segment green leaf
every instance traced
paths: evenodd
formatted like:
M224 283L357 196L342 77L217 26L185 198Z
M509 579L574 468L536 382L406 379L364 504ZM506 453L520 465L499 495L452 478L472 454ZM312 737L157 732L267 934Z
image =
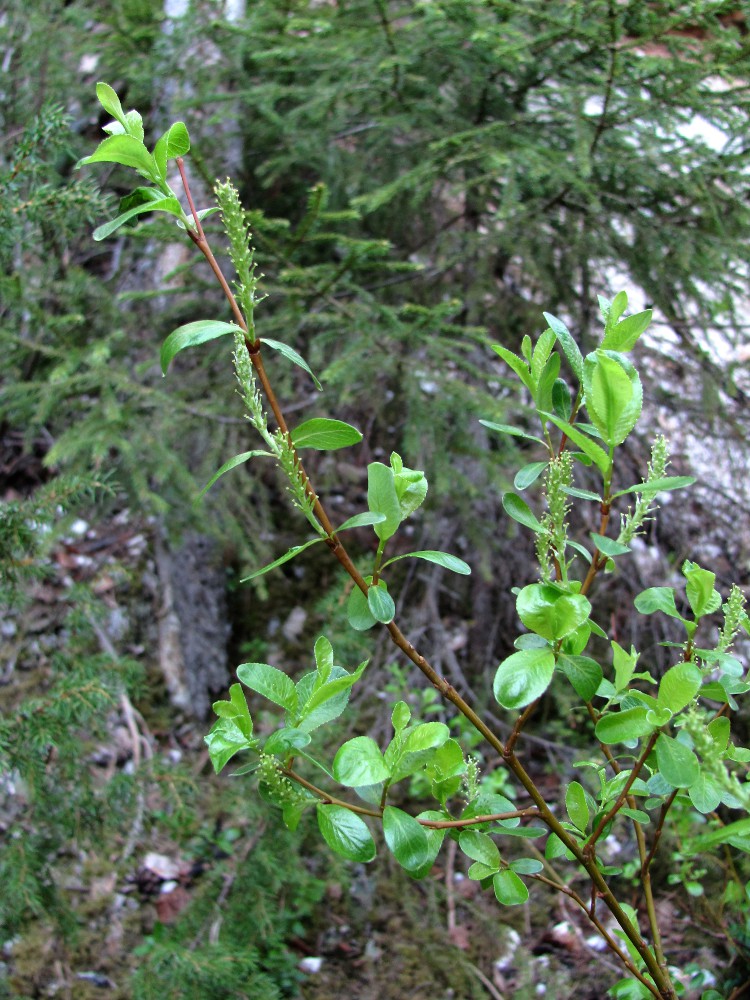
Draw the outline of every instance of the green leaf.
M408 558L418 558L438 565L458 574L465 575L471 575L471 569L469 565L459 558L451 554L434 550L421 550L394 557L386 562L383 567L384 568L400 560Z
M517 375L525 386L533 393L534 384L531 375L529 367L522 359L506 348L500 345L491 345L493 351L499 355Z
M216 774L218 774L232 757L241 750L251 748L257 745L257 741L247 737L236 720L228 718L219 718L214 724L209 732L204 738Z
M647 719L648 711L645 707L635 707L622 711L606 713L597 723L595 729L597 739L604 744L610 744L635 741L653 730L653 728Z
M660 681L657 699L660 706L668 709L673 713L678 713L693 701L701 686L702 680L702 675L699 669L692 663L680 663L667 670Z
M100 241L104 239L134 217L149 211L164 211L179 217L182 215L181 207L176 198L161 195L159 198L140 203L124 212L109 222L97 227L93 234L94 241Z
M353 516L346 520L336 531L338 532L352 528L367 526L371 526L377 523L380 523L385 520L385 515L378 513L373 513L368 511Z
M531 510L527 503L520 497L511 491L508 491L503 494L502 500L503 508L510 517L537 533L543 530L543 526Z
M554 674L555 660L552 650L548 648L523 650L513 654L500 664L496 673L493 686L494 695L499 704L508 710L520 709L534 701L544 693L551 682Z
M673 788L689 788L697 781L700 774L700 764L694 753L684 744L662 732L659 736L655 746L656 756L659 772L666 782Z
M639 655L633 646L628 654L614 639L611 644L613 652L613 664L615 672L615 679L614 683L616 691L619 692L627 688L634 673Z
M549 358L540 374L534 395L534 400L537 410L544 412L553 408L553 395L554 387L557 381L560 368L560 356L555 352Z
M334 657L332 643L324 636L319 636L314 645L314 654L318 676L321 686L328 680L334 665Z
M565 381L557 377L552 388L552 408L558 417L564 420L570 420L573 404L570 391Z
M80 160L77 167L99 162L104 162L120 164L136 169L138 173L150 180L156 182L160 179L157 167L153 157L148 151L141 140L132 135L122 134L110 136L102 141L95 151L90 155Z
M395 534L402 519L401 508L396 490L392 468L381 463L377 462L368 465L368 506L370 511L383 514L384 520L374 525L374 529L377 536L381 541L386 541Z
M234 324L218 321L205 320L188 323L174 330L163 342L160 354L160 359L162 371L165 376L173 358L181 351L189 347L196 346L219 337L238 332L239 328Z
M721 750L725 750L728 744L730 734L731 726L729 719L724 716L719 716L711 721L707 727L709 733L717 749Z
M506 869L495 874L493 878L493 886L496 898L503 905L518 905L524 903L528 900L529 894L527 887L514 871Z
M378 586L371 586L368 591L367 598L368 609L376 621L386 624L392 621L395 615L395 604L392 598L385 588L383 581L379 581Z
M575 426L549 413L543 413L543 417L549 420L565 433L569 440L579 447L583 453L589 457L605 476L611 464L609 456L604 450Z
M589 657L577 655L559 654L557 665L563 672L580 698L585 701L591 701L601 684L603 674L601 668L597 662Z
M645 496L652 496L659 493L684 488L694 484L696 481L695 477L689 476L679 476L677 477L664 477L659 479L655 479L648 483L643 483L637 484L615 493L612 497L613 500L623 495L633 493L639 493Z
M602 348L620 352L627 352L633 349L638 339L650 324L652 317L652 310L648 309L626 318L615 325L605 336L602 342Z
M365 863L374 859L376 852L375 845L369 830L361 817L343 806L318 804L317 809L317 816L319 829L328 846L337 854L351 861Z
M404 466L401 458L397 453L393 452L390 457L391 468L394 475L394 485L399 502L401 513L401 520L405 519L421 506L425 499L428 491L428 483L423 471L411 469Z
M509 863L509 869L520 875L522 874L529 875L536 874L544 870L544 864L539 860L528 858L520 858Z
M268 346L305 371L310 376L318 390L322 390L322 385L312 371L305 360L296 350L282 342L272 339L263 337L261 341L263 346Z
M311 448L316 450L325 451L335 450L359 443L362 439L362 434L354 427L342 421L324 418L313 418L300 425L291 432L291 438L294 445L297 449Z
M469 830L461 833L459 839L459 847L466 856L481 863L490 870L489 874L500 870L501 862L500 854L497 846L490 836L481 832Z
M296 722L297 728L310 732L324 724L340 716L347 707L351 687L360 679L368 661L363 661L354 672L350 673L338 666L333 666L328 680L323 684L316 687L319 677L317 670L305 675L297 684L298 700L298 716Z
M537 442L546 448L545 442L540 438L518 428L505 424L484 420L479 420L479 423L489 429L505 434Z
M411 871L410 875L416 879L424 878L430 871L439 853L446 834L446 829L438 829L422 826L427 839L427 858L422 866ZM427 810L417 815L417 820L426 820L439 821L445 819L445 814L436 810Z
M584 364L584 380L585 404L593 422L606 442L611 446L621 444L628 436L637 422L642 406L642 386L636 370L629 362L598 349L586 357Z
M558 318L551 314L543 312L544 318L555 335L562 348L571 369L579 380L583 380L583 358L576 342L565 324Z
M585 832L589 821L589 810L584 790L581 784L576 781L572 781L567 787L565 796L566 808L569 817L574 826L582 832Z
M360 736L349 740L340 747L334 759L333 768L333 775L339 783L348 787L358 787L376 784L389 778L390 772L384 761L383 755L374 740L366 736Z
M347 602L347 619L350 627L358 631L365 631L373 627L376 623L376 619L370 609L368 598L359 588L355 586L352 591Z
M261 576L294 558L307 548L324 540L322 537L316 537L300 545L294 546L283 555L271 563L253 572L247 576L241 579L242 583L248 582L256 578Z
M602 498L601 495L594 492L574 487L566 487L563 491L567 494L579 498L597 502L602 502Z
M686 560L682 568L683 573L687 581L686 592L688 601L696 619L715 612L721 607L721 595L714 589L715 579L715 574L702 568L695 563Z
M572 633L588 619L591 609L590 603L584 595L564 593L554 586L543 584L532 584L523 588L517 596L517 612L524 625L532 631L550 641L557 641Z
M239 679L243 684L293 714L297 707L298 700L296 688L291 678L282 671L268 664L254 662L242 664L238 667L236 672Z
M618 543L615 539L592 532L590 534L598 550L606 556L613 557L631 552L631 547Z
M103 108L124 127L126 119L119 97L111 86L103 82L96 83L96 96Z
M518 471L514 479L514 485L516 489L523 491L535 482L547 467L548 462L536 462L527 465Z
M259 450L253 450L235 456L223 465L212 477L196 497L196 502L201 499L210 488L215 484L217 480L227 472L246 462L253 457L274 457L270 452Z
M400 701L393 707L391 719L394 730L398 735L408 724L411 718L411 710L406 702Z
M707 814L713 812L717 809L722 799L722 790L714 778L702 770L687 792L693 805L700 813Z
M383 830L386 844L401 866L410 873L419 871L429 859L430 852L426 833L420 823L412 816L393 806L386 806L383 812Z
M218 701L213 704L213 709L218 717L232 719L248 740L252 738L253 730L253 723L241 684L232 684L229 690L230 701Z
M272 733L265 743L263 749L266 754L283 756L307 746L311 740L309 734L301 730L287 727Z
M676 609L675 600L675 593L672 588L664 587L654 587L643 591L635 597L634 603L636 610L643 614L651 614L659 611L673 618L685 621Z
M441 747L449 738L449 729L444 723L433 722L417 725L408 732L403 740L394 739L386 751L385 756L386 764L390 767L392 783L398 782L422 769L426 765L433 762L436 750Z
M160 138L155 145L153 156L161 178L166 181L167 161L184 155L190 150L190 143L188 131L184 123L176 121Z

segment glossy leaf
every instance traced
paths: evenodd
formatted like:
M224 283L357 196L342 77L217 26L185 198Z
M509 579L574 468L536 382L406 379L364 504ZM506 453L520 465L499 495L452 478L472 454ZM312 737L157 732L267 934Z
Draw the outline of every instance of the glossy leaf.
M353 516L349 518L335 530L338 532L352 528L370 526L381 522L385 520L385 515L368 511Z
M676 608L674 589L666 587L654 587L643 591L636 596L634 603L636 610L643 614L651 614L659 611L679 620L683 620Z
M501 865L499 849L492 838L486 834L478 831L467 830L461 833L459 839L459 847L465 855L475 861L479 861L492 871L498 871Z
M560 319L544 311L543 315L550 328L554 333L566 357L571 369L579 380L582 381L583 375L583 357L577 344L567 327Z
M659 479L655 479L648 483L642 483L631 486L612 495L612 499L631 493L639 493L645 496L651 496L663 492L684 488L694 484L696 481L695 477L689 476L677 476L675 477L664 477Z
M586 830L589 820L589 810L584 790L580 783L573 781L567 786L565 797L566 809L570 820L576 828L582 832Z
M556 665L561 669L580 698L584 701L591 701L599 688L603 676L601 667L596 661L589 657L577 655L560 654Z
M654 727L647 720L648 710L644 707L635 707L621 711L608 713L598 720L595 729L596 737L601 743L609 744L634 741L652 731Z
M209 732L204 738L214 770L218 774L232 757L241 750L251 748L257 745L257 741L247 737L240 727L235 719L219 718L214 724Z
M498 703L508 710L520 709L534 701L544 693L552 680L555 666L555 659L552 650L547 647L542 649L527 649L513 654L499 665L494 679L493 692Z
M657 699L660 706L667 708L673 713L678 713L692 702L700 689L702 681L702 675L699 669L692 663L680 663L668 669L660 681Z
M716 577L714 573L704 569L695 563L686 560L682 568L683 573L686 579L686 595L692 611L696 619L715 612L721 607L721 597L714 587Z
M148 211L163 211L178 217L182 215L181 207L176 198L165 196L140 203L122 213L112 220L98 227L93 234L93 239L98 242L102 240L135 217Z
M343 806L318 804L317 809L317 816L319 829L328 846L337 854L351 861L362 863L367 863L375 857L376 851L374 842L367 826L360 816Z
M296 688L291 678L282 671L268 664L254 662L242 664L237 668L237 676L243 684L291 713L296 710L298 701Z
M96 96L103 108L124 127L125 123L125 114L122 108L120 100L117 94L111 86L103 82L96 83Z
M503 905L519 905L525 903L529 896L528 888L515 872L508 868L495 874L493 878L493 886L496 898Z
M605 450L575 426L550 413L545 413L541 415L556 425L584 454L590 458L603 474L606 474L611 464L610 458Z
M385 763L382 753L373 739L365 735L349 740L340 747L334 759L333 768L333 775L339 783L348 787L358 787L376 784L389 778L390 772Z
M402 518L401 508L394 481L394 474L392 468L376 461L368 466L368 506L371 512L376 512L384 515L384 520L374 525L374 529L377 536L381 541L387 541L397 530Z
M602 343L602 348L620 352L628 352L633 349L638 339L650 324L653 310L649 309L633 315L622 320L611 328L606 334Z
M222 476L227 472L246 462L253 457L274 457L270 452L259 450L253 450L235 456L223 465L212 477L196 497L196 501L201 499L205 494L217 481Z
M479 423L491 430L501 433L533 441L547 448L545 442L539 437L531 434L519 428L509 425L480 419Z
M279 353L288 360L302 369L310 376L318 390L322 390L322 385L314 374L305 360L297 351L285 343L269 338L263 337L261 341L263 346L267 346Z
M509 867L510 869L520 875L524 874L528 875L540 873L544 868L543 863L537 859L525 858L521 858L510 862Z
M722 789L711 775L702 770L688 790L688 794L693 805L699 812L706 814L716 811L722 800Z
M537 480L547 467L548 462L536 462L525 466L517 472L514 478L514 484L515 488L521 491L525 490Z
M283 728L272 733L266 741L263 748L264 752L268 754L282 756L303 748L309 744L311 739L308 733L296 728Z
M517 612L524 625L532 631L550 641L557 641L572 633L588 619L592 607L587 598L580 594L567 594L550 585L544 584L532 584L522 589L517 597Z
M655 749L659 772L666 782L673 788L689 788L697 781L700 774L700 767L697 757L686 745L662 732L656 743Z
M316 537L300 545L294 546L279 558L241 579L242 583L248 582L259 577L293 559L302 552L313 545L323 541L323 537Z
M597 350L586 357L584 364L584 384L586 408L593 422L606 442L611 446L621 444L629 435L639 418L642 406L642 386L636 370L631 364L602 350Z
M190 150L190 143L188 131L183 122L176 122L162 135L155 145L153 155L157 168L162 179L166 180L167 162L172 159L183 156Z
M377 586L371 586L368 591L367 598L368 609L376 621L386 624L393 620L395 613L395 604L392 598L380 581Z
M81 166L99 162L114 163L130 167L149 180L156 182L160 177L153 157L144 146L141 140L132 135L124 134L117 134L104 139L92 154L80 160L76 166Z
M632 552L630 547L619 543L615 539L592 532L591 537L600 552L609 557L614 557Z
M634 673L639 655L633 646L628 654L614 639L611 644L613 652L613 664L615 672L615 679L614 683L616 691L622 691L629 685Z
M239 329L236 325L220 321L202 320L183 325L172 332L163 342L160 354L160 360L162 372L165 376L173 358L181 351L189 347L196 346L214 339L230 334L234 335Z
M316 450L325 451L335 450L357 444L362 440L362 434L354 427L342 421L324 418L313 418L300 425L291 431L292 442L297 449L311 448Z
M421 879L428 875L439 853L446 834L446 829L436 829L421 825L427 840L427 856L422 866L410 871L410 875L416 879ZM436 810L427 810L417 815L417 820L427 820L438 821L446 819L444 813Z
M358 631L365 631L373 627L376 623L376 619L370 609L368 598L356 585L351 592L347 604L347 619L350 627Z
M415 552L407 553L390 559L384 564L383 568L403 559L410 558L418 558L433 563L458 574L465 575L471 575L471 569L469 565L459 558L451 554L434 550L421 550Z
M527 388L532 392L534 386L528 364L508 349L500 345L492 345L492 350L500 356L516 374Z
M419 871L429 859L430 851L427 836L421 824L412 816L393 806L386 806L383 812L383 830L386 844L401 866L410 873Z
M502 501L503 507L507 514L512 518L535 532L539 532L543 530L543 526L531 510L527 503L519 496L511 491L507 491L503 495Z

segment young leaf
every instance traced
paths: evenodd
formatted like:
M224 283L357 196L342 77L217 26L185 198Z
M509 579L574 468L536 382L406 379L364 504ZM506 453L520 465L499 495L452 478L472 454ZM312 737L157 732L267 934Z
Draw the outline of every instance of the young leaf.
M533 441L546 447L545 442L540 438L527 432L513 426L494 422L486 420L479 420L479 423L488 429L509 435Z
M160 360L162 372L165 376L173 358L181 351L189 347L198 345L216 338L230 334L235 334L239 328L234 324L220 321L208 320L190 322L174 330L163 342L160 354Z
M341 531L356 527L369 526L379 523L385 520L385 515L378 513L373 513L368 511L353 516L346 520L340 527L336 529L337 533Z
M700 764L694 753L684 744L662 732L659 736L655 746L656 756L659 772L666 782L673 788L689 788L697 781L700 774Z
M438 565L458 574L465 575L470 575L472 569L464 561L459 558L448 553L432 550L421 550L415 552L407 553L388 560L383 566L383 568L402 559L411 558L418 558Z
M547 647L542 649L529 649L514 653L499 665L494 679L493 690L495 698L502 707L511 710L521 709L543 695L554 676L555 660L552 650Z
M686 594L692 611L696 619L716 611L721 607L721 595L714 589L715 579L715 574L686 559L682 571L687 581Z
M318 804L317 809L317 816L319 829L328 846L337 854L351 861L365 863L373 860L376 853L375 844L367 827L361 817L343 806Z
M302 369L310 376L318 390L322 390L322 385L312 371L302 356L295 350L286 344L273 339L263 337L261 341L262 345L267 346L276 351L293 363Z
M593 422L608 445L614 446L622 443L630 433L638 420L642 406L642 388L638 374L631 363L600 350L586 356L584 364L584 385L586 406Z
M602 348L619 352L627 352L633 349L638 339L650 324L652 317L652 310L649 309L630 316L615 325L605 336L602 342Z
M580 382L583 378L583 358L580 349L564 323L553 315L546 312L542 314L554 333L564 352L571 369Z
M154 147L153 157L162 180L166 180L166 169L168 160L185 155L190 150L190 143L188 131L184 123L176 122L163 134Z
M561 669L580 698L586 701L590 701L596 693L602 681L602 670L598 663L589 657L578 655L559 654L557 665Z
M307 548L324 540L322 537L316 537L300 545L294 546L283 555L271 563L253 572L247 576L241 579L242 583L248 582L256 578L261 576L294 558Z
M421 506L425 499L428 491L428 483L423 471L410 469L404 466L401 458L397 453L393 452L390 457L390 462L394 477L394 485L398 499L401 513L401 520L405 519Z
M693 805L700 813L707 814L713 812L717 809L722 800L722 789L711 775L701 771L697 778L687 791Z
M565 796L566 808L569 817L574 826L582 832L585 832L589 821L589 810L584 790L580 783L573 781L567 787Z
M196 497L196 502L202 498L205 494L216 482L225 473L246 462L251 458L260 456L269 457L273 457L270 452L259 450L253 450L235 456L223 465L212 477Z
M318 675L318 679L321 685L325 684L330 675L334 665L334 659L333 648L329 640L324 636L320 636L316 641L314 647L314 654Z
M78 162L77 167L99 162L104 162L120 164L136 169L139 174L154 182L158 182L160 178L153 156L146 149L142 141L132 135L112 135L102 141L94 152Z
M496 898L503 905L519 905L526 902L529 897L528 888L515 872L510 869L504 869L493 876L493 886Z
M636 707L621 711L608 713L600 718L595 727L596 736L599 741L607 745L621 742L632 742L652 731L654 727L647 720L648 709L644 707Z
M394 481L394 474L392 468L376 461L368 465L368 507L371 512L384 514L384 520L374 525L375 533L381 541L387 541L397 530L402 518L401 508Z
M368 662L364 660L354 672L350 673L338 666L333 666L328 680L324 684L314 687L320 679L317 670L306 675L297 683L298 703L296 727L306 732L310 732L328 722L339 717L343 713L347 706L351 688L361 676Z
M633 646L628 654L614 639L611 644L613 652L613 664L615 672L615 679L614 683L616 691L621 691L627 688L633 676L639 655Z
M377 586L371 586L368 591L367 598L368 609L376 621L386 624L392 621L395 615L395 604L392 598L380 581Z
M660 611L671 617L685 621L676 609L674 589L666 587L653 587L643 591L637 595L634 601L634 605L639 612L648 615Z
M342 421L324 418L313 418L301 424L291 432L292 442L297 449L310 448L322 451L331 451L357 444L362 440L362 434L354 427Z
M528 364L512 352L501 345L492 345L492 350L496 352L509 366L516 374L527 388L533 393L534 385Z
M517 597L517 612L524 625L532 631L550 641L556 641L569 635L587 620L591 611L591 606L587 598L579 594L567 594L550 585L544 584L531 584L521 590Z
M218 774L232 757L241 750L251 748L257 745L257 741L249 738L245 735L235 719L219 718L214 724L209 732L204 738L216 774Z
M373 627L376 623L376 619L370 609L368 598L359 588L355 586L352 591L347 602L347 617L350 627L358 631L365 631Z
M242 664L238 667L236 672L239 679L243 684L293 714L297 707L298 698L295 686L291 678L282 671L268 664L254 662Z
M283 728L272 733L265 743L263 749L265 753L273 755L280 755L282 756L301 749L309 744L311 740L309 734L301 730L294 728Z
M525 466L517 472L514 478L514 485L516 489L523 491L535 482L547 467L548 462L535 462Z
M390 772L384 761L383 755L374 740L366 736L360 736L349 740L340 747L334 759L333 768L334 777L342 785L353 788L369 785L373 785L386 780L390 777Z
M386 806L383 813L383 830L386 844L401 866L409 873L418 872L428 860L430 853L426 833L421 824L413 817L399 809L392 806Z
M702 675L699 669L693 663L680 663L668 669L660 681L657 699L660 706L668 709L675 714L679 712L692 702L701 687Z
M96 83L96 96L103 108L125 128L126 119L119 97L111 86L103 82Z
M400 701L393 708L391 717L394 730L398 735L409 723L411 716L411 710L406 702Z
M511 491L506 491L503 495L502 501L503 507L507 514L512 518L537 533L543 530L543 526L531 510L525 500Z
M622 545L612 538L591 532L591 537L599 551L608 557L614 557L620 555L626 554L632 551L629 546Z
M99 242L135 217L148 211L163 211L178 217L182 217L182 209L176 198L162 195L158 198L143 201L117 216L116 218L98 227L93 231L93 240Z
M645 496L653 496L659 493L684 488L693 485L696 481L695 477L689 476L677 476L675 477L665 477L653 480L647 483L639 483L613 494L612 498L613 500L621 496L632 493L639 493Z
M542 413L542 417L549 420L562 430L571 441L580 448L583 453L590 458L605 476L611 464L609 456L603 449L588 437L577 427L550 413Z

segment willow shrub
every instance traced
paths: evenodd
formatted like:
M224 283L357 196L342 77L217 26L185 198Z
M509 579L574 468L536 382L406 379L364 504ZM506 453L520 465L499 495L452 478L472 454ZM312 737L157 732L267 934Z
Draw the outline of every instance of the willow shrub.
M161 345L163 373L180 351L224 336L232 339L236 378L257 445L225 462L204 489L245 462L271 461L286 478L290 502L303 515L307 534L283 555L245 577L252 581L316 545L336 559L353 583L346 610L350 627L360 632L381 628L445 701L499 756L524 803L521 807L487 786L476 762L444 722L419 722L404 700L392 706L392 737L384 747L366 734L349 739L328 759L316 749L322 728L346 714L351 692L367 668L367 660L351 670L339 664L325 635L315 641L311 670L296 682L278 665L241 663L227 699L213 705L218 719L205 739L217 773L231 762L293 832L305 810L315 810L321 837L332 851L353 862L373 862L379 840L414 879L427 878L446 838L454 839L469 864L468 874L504 906L522 905L540 884L571 899L604 940L625 975L610 991L612 997L676 997L683 987L664 949L652 872L669 816L691 811L695 819L682 843L682 857L731 848L750 852L745 773L750 751L733 742L731 714L750 687L731 645L750 624L738 586L722 598L711 570L686 560L680 586L649 587L634 600L639 615L665 615L677 622L684 636L674 647L674 663L657 679L634 645L626 650L603 626L592 603L597 578L630 554L661 493L689 487L692 477L670 475L668 443L656 437L644 475L635 484L619 482L617 454L642 417L642 385L630 354L652 319L650 310L627 316L627 294L599 300L603 326L596 347L584 357L565 323L551 314L536 342L524 335L518 354L498 345L493 349L514 373L538 420L537 430L485 421L489 431L529 440L539 457L519 470L502 503L507 514L534 534L539 580L515 591L517 616L525 629L496 671L492 695L513 721L503 736L441 676L399 627L389 582L395 562L416 558L466 576L470 565L447 551L394 552L394 539L428 495L428 478L397 455L368 466L367 509L335 526L304 467L303 453L357 446L363 435L346 421L317 416L290 428L265 361L279 358L300 367L320 386L304 358L290 344L261 336L254 315L261 297L245 211L230 181L215 185L216 205L196 209L182 160L191 146L186 125L174 123L149 151L139 113L124 110L113 88L99 83L96 96L113 119L100 146L80 163L118 163L135 169L141 182L122 202L119 216L95 230L101 240L144 213L161 212L174 219L205 258L227 299L230 319L203 319L178 327ZM579 776L549 793L524 766L519 752L529 720L541 700L567 685L587 722L588 742L574 763ZM216 259L202 221L216 211L221 215L235 275L231 286ZM266 737L255 731L246 689L278 706L281 725ZM344 542L347 530L372 527L372 559L356 566ZM416 813L403 807L404 786L417 775L430 790L434 807ZM610 864L605 844L610 831L630 826L633 858ZM596 526L585 545L569 536L569 514L573 504L586 505ZM189 213L167 180L171 160L177 161ZM540 517L520 494L541 485L545 511ZM592 656L593 637L603 641L606 656ZM633 906L632 874L639 890ZM586 489L575 477L584 469ZM704 1000L720 996L709 988Z

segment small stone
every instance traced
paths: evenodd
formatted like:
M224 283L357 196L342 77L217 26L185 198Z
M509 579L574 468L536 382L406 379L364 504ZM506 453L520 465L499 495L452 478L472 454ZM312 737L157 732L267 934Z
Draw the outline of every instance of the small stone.
M298 967L301 971L310 974L316 974L320 972L323 964L323 958L309 956L311 957L306 957L301 960Z

